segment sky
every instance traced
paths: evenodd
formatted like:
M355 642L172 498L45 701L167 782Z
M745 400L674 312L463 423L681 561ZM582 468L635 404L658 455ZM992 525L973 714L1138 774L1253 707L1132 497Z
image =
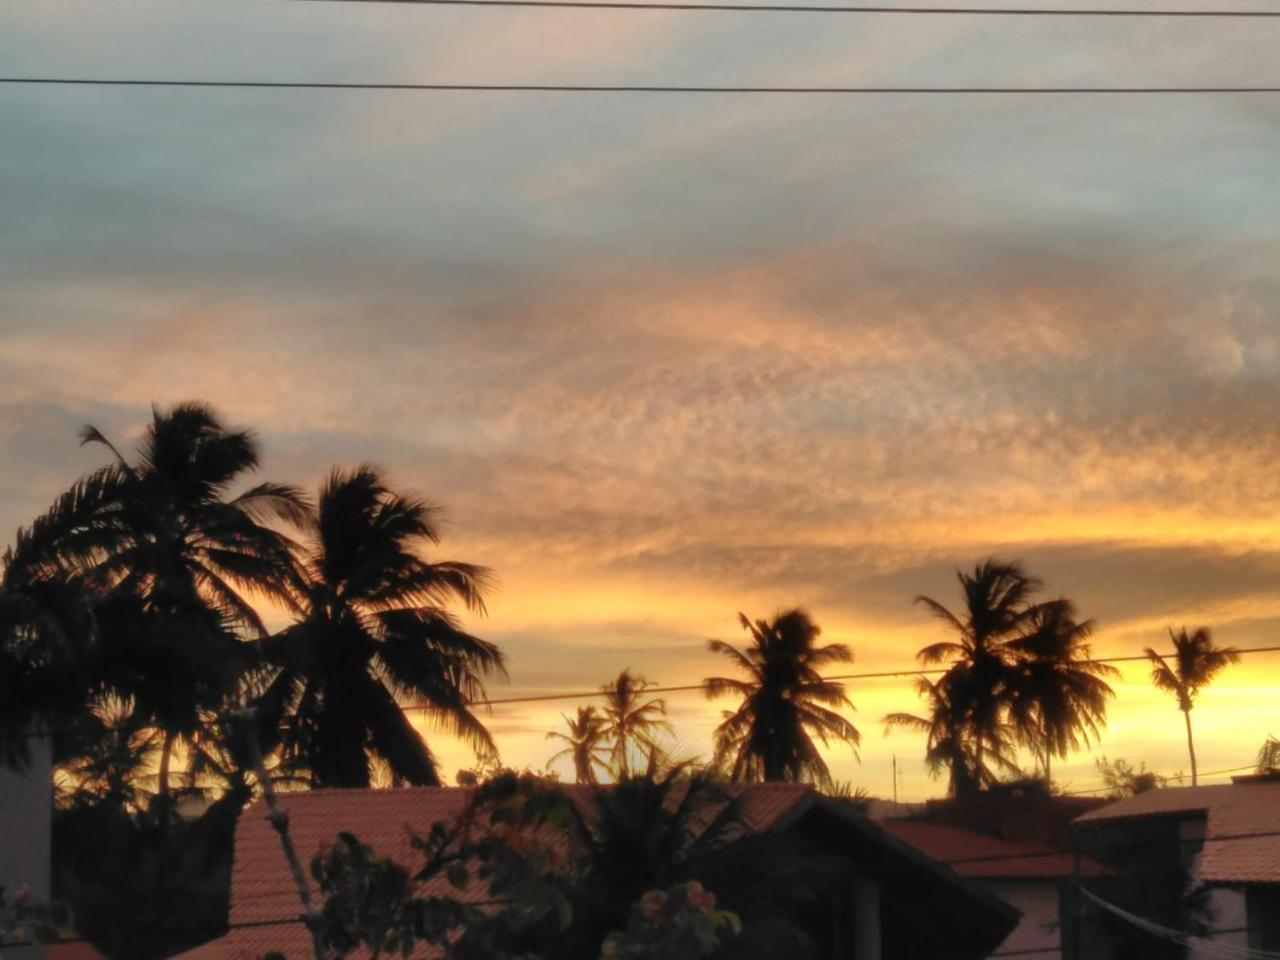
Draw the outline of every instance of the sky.
M0 529L12 532L103 456L74 438L85 421L130 445L156 403L201 399L260 435L264 477L316 487L331 465L371 461L446 508L445 539L435 557L489 564L500 580L486 617L466 623L507 652L511 675L495 698L594 689L628 665L661 684L691 683L730 667L706 651L707 638L741 641L737 611L759 618L800 605L869 672L911 668L916 649L945 635L911 598L958 599L954 571L992 555L1017 560L1097 621L1096 652L1124 657L1167 642L1166 627L1209 625L1223 644L1280 644L1280 97L764 97L0 87ZM826 85L1276 85L1277 21L944 18L440 8L253 0L166 3L12 0L0 6L0 59L8 76L381 81ZM1268 732L1280 733L1280 654L1249 656L1204 694L1194 713L1202 771L1247 765ZM1125 668L1101 743L1054 768L1072 789L1098 785L1094 756L1123 757L1166 773L1188 769L1180 715L1137 664ZM850 683L862 747L829 751L834 776L887 797L896 756L904 799L935 795L918 734L883 732L882 715L919 706L908 678ZM574 702L497 706L489 722L508 764L540 767L555 748L543 736ZM693 692L668 698L680 750L705 753L721 708ZM464 749L429 730L448 771L470 763Z

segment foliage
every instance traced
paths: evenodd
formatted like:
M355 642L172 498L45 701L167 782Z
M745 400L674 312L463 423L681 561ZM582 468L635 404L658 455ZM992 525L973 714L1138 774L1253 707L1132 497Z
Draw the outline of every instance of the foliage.
M1092 661L1088 640L1093 623L1078 620L1073 605L1064 598L1043 602L1032 601L1042 584L1016 564L989 559L968 572L956 571L965 603L959 616L934 599L922 595L915 599L953 630L957 638L928 645L917 654L923 664L949 663L945 673L936 681L921 680L917 687L929 706L928 714L892 713L885 717L886 726L905 726L927 734L926 762L934 776L949 767L951 794L961 796L990 788L1009 775L1021 776L1015 757L1018 744L1029 746L1040 756L1048 779L1051 756L1062 756L1097 737L1105 721L1107 700L1115 694L1104 679L1114 674L1111 668Z
M313 786L367 787L370 782L372 756L385 761L396 779L420 786L440 783L436 759L398 704L401 697L411 697L431 706L425 717L437 726L465 740L482 756L497 752L491 736L470 707L485 696L484 677L504 671L504 658L496 646L464 632L444 604L454 599L481 613L489 572L469 563L422 560L418 551L438 542L437 507L423 500L393 491L377 469L367 465L348 472L335 469L321 489L314 531L302 564L304 581L292 598L297 621L263 644L268 658L281 669L261 700L265 713L279 722L286 756L301 759L310 771Z
M552 756L547 763L548 768L558 760L566 756L573 761L576 782L584 784L594 784L598 782L596 767L607 768L608 760L604 745L608 735L606 718L598 714L594 706L579 706L575 719L562 714L568 733L551 731L546 734L546 739L557 739L566 744L564 748Z
M1152 681L1156 688L1174 695L1184 716L1193 786L1198 782L1197 761L1192 733L1191 714L1198 693L1229 665L1239 661L1239 654L1234 647L1216 647L1208 628L1202 627L1190 633L1184 627L1176 634L1170 627L1169 634L1174 646L1173 664L1168 663L1163 656L1150 647L1145 648L1145 653L1152 666Z
M30 942L45 944L57 940L70 925L70 913L65 904L57 903L37 903L31 899L29 887L24 886L11 893L0 885L0 948L12 942Z
M1110 761L1104 755L1094 762L1108 790L1107 797L1114 799L1129 797L1154 789L1165 788L1169 779L1147 770L1145 761L1140 762L1136 769L1128 760L1121 758Z
M388 955L408 956L418 944L432 944L451 960L501 960L525 956L566 928L572 917L568 901L555 881L564 868L564 855L551 838L568 822L568 801L562 794L533 777L501 774L478 789L465 813L453 824L435 823L427 835L411 841L424 862L416 871L376 854L351 834L341 834L333 847L313 860L312 873L325 898L321 915L322 938L340 959L364 947L372 958Z
M621 780L630 778L633 755L636 751L651 759L661 757L662 749L656 738L659 731L671 735L674 729L666 719L666 704L662 698L644 699L645 691L655 685L643 677L624 668L615 680L601 688L605 695L603 736L609 743L610 768L615 778Z
M194 821L170 816L165 805L129 812L109 800L94 804L85 799L70 808L55 811L53 826L53 884L57 897L67 902L75 918L77 932L90 940L106 957L136 960L159 960L222 935L226 931L233 838L241 807L240 798L228 797L214 803Z
M1280 738L1273 736L1268 736L1265 742L1259 749L1256 762L1256 772L1261 773L1272 773L1280 771Z
M601 948L600 960L694 960L714 954L727 937L739 935L742 928L740 919L733 912L716 909L716 898L695 880L645 892L633 906L626 929L607 936Z
M834 739L855 749L861 738L857 729L836 711L841 708L853 709L841 683L824 680L819 670L825 666L851 662L854 656L844 644L815 645L821 630L805 611L796 609L777 614L771 621L752 621L740 612L739 620L753 641L745 653L720 640L709 640L709 649L730 658L747 679L712 677L703 682L708 698L734 693L743 699L736 711L727 711L715 732L717 762L726 765L733 780L797 781L806 780L828 786L831 781L829 770L814 742L815 737L825 745Z

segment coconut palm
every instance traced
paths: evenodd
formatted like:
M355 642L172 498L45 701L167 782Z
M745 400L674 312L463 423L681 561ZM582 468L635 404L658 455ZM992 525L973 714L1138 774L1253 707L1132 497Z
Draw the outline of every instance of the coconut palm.
M972 767L977 771L988 769L987 754L999 754L1003 762L1008 734L1008 709L1013 696L1017 654L1008 644L1023 634L1033 615L1032 597L1041 584L1018 565L990 559L976 566L972 572L956 571L964 599L964 612L959 616L931 597L919 596L915 599L955 631L957 639L933 643L919 650L917 657L925 666L946 662L952 664L940 682L951 710L959 711L951 720L959 724L966 747L972 751Z
M485 696L484 678L504 671L504 658L496 646L465 632L444 605L455 600L482 614L490 575L485 568L466 563L424 560L419 551L438 542L437 508L426 501L391 490L378 468L366 465L350 471L334 470L321 489L313 536L304 556L305 586L294 599L296 621L263 644L269 659L281 669L260 702L265 715L282 717L285 756L302 758L315 786L368 787L373 757L386 762L394 779L416 785L437 785L439 780L436 758L400 706L402 698L420 702L434 725L463 739L483 757L497 752L492 738L470 706Z
M628 667L622 671L615 680L601 688L605 696L604 713L604 737L610 744L609 751L611 771L618 780L627 780L631 775L631 759L633 752L640 752L654 762L664 752L655 738L660 731L670 736L675 732L666 718L666 703L662 698L644 699L645 691L655 685L642 676L632 673Z
M855 752L861 734L837 709L853 709L841 683L824 680L819 671L825 666L851 662L854 656L845 644L816 645L821 630L804 610L795 609L777 614L771 621L750 619L740 613L739 621L752 640L745 652L722 640L709 640L709 649L730 659L746 679L715 677L703 681L708 698L737 694L742 700L736 711L726 711L715 733L716 762L728 766L732 780L798 781L807 780L826 786L832 784L828 768L814 742L815 737L827 746L832 740L848 744Z
M1033 606L1021 636L1007 642L1004 648L1019 657L1012 689L1011 717L1014 726L1043 763L1045 781L1051 783L1051 757L1062 757L1097 738L1105 724L1107 701L1115 695L1106 678L1118 676L1116 668L1093 660L1088 640L1093 630L1093 621L1078 619L1072 601L1062 598Z
M550 731L545 738L559 740L567 745L549 759L548 766L564 757L571 758L574 766L576 783L597 784L596 766L607 766L608 758L603 746L606 736L606 720L591 706L579 706L575 719L562 714L568 732Z
M1197 764L1192 732L1191 713L1198 693L1229 665L1238 662L1240 656L1236 648L1215 646L1208 628L1201 627L1189 633L1184 626L1177 634L1169 627L1169 634L1174 646L1173 665L1169 664L1163 656L1150 647L1145 648L1145 652L1152 665L1152 682L1159 689L1172 694L1176 697L1179 708L1184 714L1193 785L1197 785Z
M949 774L949 795L956 797L971 796L1000 782L1002 774L1018 772L1014 758L1015 732L1009 724L1001 723L990 729L981 754L976 748L967 719L967 704L970 698L965 688L969 675L964 669L954 669L934 683L923 677L917 679L917 690L928 706L927 714L920 715L903 712L890 713L884 717L885 728L903 727L926 734L926 767L935 779L945 768Z
M184 402L167 411L155 408L133 464L96 427L83 430L82 442L106 445L115 461L83 478L32 526L32 539L54 539L60 562L95 594L101 674L108 687L133 701L139 716L163 731L157 792L168 799L170 762L175 743L199 730L201 712L216 704L255 655L241 637L261 638L267 632L249 597L286 598L294 568L291 539L267 524L274 521L297 522L306 515L306 500L294 487L264 482L233 496L235 482L258 466L257 444L249 431L227 429L209 406Z

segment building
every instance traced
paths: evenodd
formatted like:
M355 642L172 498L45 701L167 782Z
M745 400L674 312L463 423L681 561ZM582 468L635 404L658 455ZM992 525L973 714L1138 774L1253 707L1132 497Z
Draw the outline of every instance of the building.
M1063 935L1068 925L1072 891L1077 865L1070 851L1070 824L1073 818L1099 804L1096 800L1052 796L1040 789L1017 792L994 792L971 798L930 801L924 810L909 818L883 821L884 829L1016 908L1022 919L990 956L1042 960L1059 960L1064 956ZM1095 877L1105 872L1097 862L1086 858L1078 865L1084 874Z
M1234 777L1232 784L1151 790L1083 814L1074 825L1079 848L1108 865L1110 875L1087 881L1080 906L1078 957L1183 957L1193 960L1224 956L1246 956L1248 951L1280 951L1280 774Z
M742 821L749 832L774 835L839 858L849 866L829 900L838 907L814 922L814 935L830 960L975 960L987 957L1018 923L1018 912L984 889L872 823L848 804L822 797L804 785L758 784L734 788ZM245 811L237 833L231 895L230 932L226 937L181 955L183 960L253 960L274 949L290 960L303 960L311 955L309 936L297 918L301 907L278 840L260 805ZM416 788L388 790L323 790L287 795L280 803L289 812L291 837L304 860L333 843L339 831L351 832L381 855L415 863L408 832L425 833L433 822L452 822L462 813L473 791L460 788ZM593 802L596 787L564 787L580 810Z

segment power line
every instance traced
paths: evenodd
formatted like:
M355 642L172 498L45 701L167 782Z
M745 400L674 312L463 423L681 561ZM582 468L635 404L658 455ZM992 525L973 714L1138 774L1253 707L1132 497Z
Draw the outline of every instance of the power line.
M770 4L683 2L644 2L628 0L302 0L302 2L320 2L365 5L495 7L574 9L701 11L751 13L847 14L927 16L962 16L1082 18L1148 18L1243 19L1280 18L1280 11L1233 9L1216 10L1192 9L965 7L860 5L834 6L799 4Z
M1280 93L1280 86L973 86L957 87L935 86L761 86L737 85L587 84L516 84L296 81L95 78L79 77L0 77L0 85L162 88L361 91L376 92L614 94L802 95L907 96L1163 96L1186 95L1267 95Z
M603 688L594 690L505 698L497 698L473 701L471 706L489 706L562 700L577 700L598 698L607 695ZM839 681L901 678L943 675L948 668L909 669L831 675L821 678L826 681ZM1087 665L1108 664L1149 660L1146 654L1086 659L1076 663ZM699 691L704 689L703 684L694 684L646 687L645 693L669 693ZM1280 645L1238 649L1237 653L1241 655L1276 652L1280 652ZM434 709L432 705L401 705L405 710ZM1163 656L1174 656L1166 652Z

